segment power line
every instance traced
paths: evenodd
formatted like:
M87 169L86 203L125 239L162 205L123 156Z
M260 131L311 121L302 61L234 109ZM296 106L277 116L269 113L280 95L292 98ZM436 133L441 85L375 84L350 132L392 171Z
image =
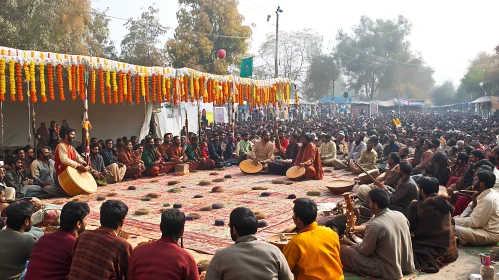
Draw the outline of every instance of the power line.
M403 64L413 66L417 66L419 67L421 65L415 64L407 63L393 60L391 59L376 55L372 54L371 54L367 52L351 46L345 45L347 47L352 49L370 56L376 57L381 59L385 60L399 64Z

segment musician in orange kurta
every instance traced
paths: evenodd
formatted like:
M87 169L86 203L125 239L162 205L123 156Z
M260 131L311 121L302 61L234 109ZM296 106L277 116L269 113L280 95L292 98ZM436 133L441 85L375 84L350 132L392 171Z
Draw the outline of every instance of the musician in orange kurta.
M306 171L304 176L309 179L313 179L322 180L324 175L320 158L319 152L315 144L311 143L311 136L307 134L300 137L300 141L302 144L295 161L294 165L304 167Z
M66 170L68 166L75 168L80 172L87 172L88 170L87 164L81 156L77 152L73 146L71 145L75 138L75 130L66 126L61 128L60 135L62 142L57 145L55 152L55 157L54 157L56 173L57 179L61 173ZM65 196L65 192L61 189L58 191L48 191L51 195L56 196Z
M183 149L180 144L181 144L181 140L180 140L179 136L174 136L176 137L173 137L172 143L168 149L167 152L168 157L171 162L178 164L185 164L183 163L189 164L189 170L192 171L197 169L199 165L199 163L195 161L189 161L189 160Z
M118 158L118 162L124 164L127 168L125 175L125 178L129 179L131 178L136 179L141 177L143 172L145 171L145 167L143 161L137 158L137 157L133 150L132 144L130 140L126 140L124 144L124 150L119 153Z

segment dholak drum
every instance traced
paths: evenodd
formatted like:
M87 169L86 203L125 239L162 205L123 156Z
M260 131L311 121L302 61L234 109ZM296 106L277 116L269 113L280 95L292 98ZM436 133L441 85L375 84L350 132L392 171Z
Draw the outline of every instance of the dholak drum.
M58 178L61 188L71 197L82 194L87 194L95 192L97 189L97 184L95 180L92 175L88 172L80 173L74 168L68 166L66 170L61 173Z
M297 233L281 233L283 234L278 234L272 235L267 237L266 242L276 246L282 251L284 247L296 234Z
M373 182L369 176L365 173L361 173L358 177L359 180L361 184L369 184ZM367 172L374 178L377 178L380 174L378 169L374 169Z
M263 169L263 165L260 163L258 162L255 166L255 164L252 159L248 159L243 161L239 164L239 166L240 170L244 173L249 174L254 174L258 173Z
M292 179L296 180L302 178L305 174L306 171L304 167L297 166L293 166L286 171L286 176L290 179Z

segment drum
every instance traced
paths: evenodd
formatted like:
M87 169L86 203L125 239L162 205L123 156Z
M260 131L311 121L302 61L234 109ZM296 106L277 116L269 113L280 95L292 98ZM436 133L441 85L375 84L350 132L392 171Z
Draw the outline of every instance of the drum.
M306 169L303 167L295 166L293 166L286 171L286 176L290 179L294 179L296 180L301 178L305 175Z
M354 181L344 180L335 180L326 184L326 186L328 189L330 191L335 194L342 194L346 192L350 192L353 188L355 186L355 182Z
M369 184L373 182L369 176L365 173L361 173L358 177L359 180L361 184ZM379 170L378 169L374 169L367 172L374 178L377 178L380 174Z
M272 235L267 237L266 242L276 246L277 247L282 251L284 247L296 234L297 233L281 233L283 234L278 234Z
M239 164L239 166L240 170L244 173L249 174L254 174L258 173L263 169L263 165L261 163L255 164L252 159L248 159L243 161Z
M87 194L95 192L97 189L97 184L95 180L92 175L88 172L80 173L74 168L68 166L65 171L60 174L58 178L61 188L71 197L82 194Z

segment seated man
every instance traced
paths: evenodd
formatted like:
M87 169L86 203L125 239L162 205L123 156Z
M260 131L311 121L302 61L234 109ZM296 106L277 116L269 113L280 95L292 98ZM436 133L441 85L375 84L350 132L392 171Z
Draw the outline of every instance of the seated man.
M170 209L162 212L160 227L162 234L161 239L147 244L140 245L134 249L130 257L128 268L128 279L142 280L153 279L186 280L199 280L199 275L198 268L192 255L178 245L179 239L184 235L185 215L176 209ZM170 260L165 262L166 258Z
M25 278L25 280L48 279L65 279L69 274L74 247L77 237L85 230L86 222L86 218L90 211L89 205L85 202L70 201L63 206L61 213L59 230L53 233L42 236L34 246Z
M16 192L15 188L7 186L4 181L6 173L4 166L0 166L0 192L3 192L3 197L5 201L11 201L15 200L16 196Z
M338 159L334 161L333 162L333 166L337 169L342 169L347 168L350 161L351 160L357 160L361 154L366 148L366 143L364 143L363 138L360 134L356 134L354 139L355 140L351 142L351 149L350 147L348 148L349 152L348 154L342 161ZM349 140L353 140L353 135L349 135Z
M453 224L455 224L455 232L461 244L466 245L490 245L499 242L499 226L497 222L499 219L499 192L493 189L496 179L495 175L490 171L479 171L475 176L473 188L475 192L472 197L471 208L473 212L464 211L462 216L458 218L453 218Z
M389 208L392 210L396 210L403 213L407 213L407 208L412 201L418 199L418 190L415 182L410 176L412 169L409 163L403 162L399 164L400 171L399 176L400 178L394 189L382 183L377 181L373 183L374 186L370 186L371 190L375 186L384 190L388 193L389 197L390 204ZM367 201L368 197L367 194L371 191L366 189L365 185L361 185L357 191L357 195L362 201Z
M348 156L349 151L348 150L348 145L346 141L345 140L345 136L343 132L339 132L336 137L337 145L337 159L341 160Z
M388 208L390 204L390 200L387 193L380 189L374 189L369 192L369 206L375 216L364 226L356 227L356 232L364 233L364 237L362 242L356 244L344 237L341 241L341 246L340 253L343 269L364 277L380 278L385 279L401 279L403 276L414 272L414 266L411 239L409 228L409 223L404 215L396 211L392 211Z
M263 164L264 166L268 163L271 162L274 156L273 154L274 152L274 145L270 140L270 134L267 130L262 133L262 137L260 141L256 142L252 149L252 150L248 155L248 159L252 159L255 163L259 162Z
M212 138L209 142L208 147L209 156L214 162L215 160L215 167L220 168L224 166L224 160L223 151L220 140L220 136L219 135L215 133Z
M215 161L206 157L204 157L200 147L199 146L199 140L198 136L194 135L195 136L192 136L190 140L190 144L185 151L185 155L186 154L188 159L193 162L198 162L198 165L197 169L205 170L206 169L212 169L215 165Z
M268 171L273 174L280 175L286 175L286 171L293 166L297 156L300 148L298 144L299 136L295 134L292 134L289 139L289 143L286 150L284 159L279 162L273 161L268 163Z
M381 183L394 189L395 189L400 179L400 158L397 153L391 153L388 157L388 170L384 173L377 177L376 180ZM356 195L363 201L367 201L368 195L367 197L368 192L376 185L373 182L371 185L365 184L361 185L357 188Z
M86 279L91 280L114 279L126 279L129 259L133 247L126 241L118 235L122 228L128 212L128 207L122 202L118 200L108 200L101 205L100 212L100 219L101 227L94 230L87 230L80 235L75 244L73 258L69 274L68 280Z
M358 160L356 163L359 165L366 171L377 169L376 162L378 157L377 153L373 148L373 142L369 139L366 144L366 149L362 151ZM350 159L349 166L353 173L362 173L362 170L355 165L353 159Z
M127 140L124 144L124 150L118 154L118 162L123 164L127 167L124 179L137 179L141 177L143 172L145 171L145 167L143 162L140 158L135 155L131 141Z
M296 166L305 167L305 178L309 179L313 179L322 180L324 175L321 162L320 157L318 150L315 145L311 141L312 139L310 135L307 134L300 137L300 142L303 144L300 148L294 164Z
M335 142L332 141L332 139L331 135L327 134L324 138L325 139L324 141L319 148L319 152L322 164L325 166L333 166L333 160L336 159L336 153L337 151Z
M416 166L413 170L413 174L424 174L424 173L431 163L434 154L432 150L433 146L433 144L428 140L424 140L422 147L423 154L422 154L421 158L420 163L416 165Z
M163 161L167 162L168 160L167 151L169 147L173 137L172 133L168 133L164 134L164 142L157 145L156 144L157 141L155 141L155 145L157 149L160 153L162 158L163 158Z
M117 183L121 182L124 177L126 173L126 167L124 164L117 162L117 157L118 153L116 149L113 149L113 142L110 138L105 141L105 147L101 152L100 150L100 155L102 155L106 169L108 173L108 177L107 178L108 182L113 182Z
M288 264L296 279L344 279L341 261L340 260L340 249L339 238L337 234L329 228L318 226L315 221L317 217L317 206L314 201L307 198L299 198L294 201L293 214L293 220L296 226L299 231L297 235L293 237L283 249L283 252Z
M40 186L49 194L58 194L54 196L62 196L64 193L57 193L60 192L60 187L56 185L54 177L55 173L55 163L50 157L50 151L48 147L40 147L37 151L37 159L32 162L31 167L31 173L33 177L34 183Z
M393 152L398 153L400 149L400 147L398 143L396 143L397 137L395 134L390 134L389 137L389 143L384 146L383 151L383 157L386 158L390 155L389 154ZM380 157L381 157L381 155L377 155Z
M99 145L100 144L96 143L95 144L91 144L90 149L90 165L91 169L90 173L94 178L95 179L98 186L106 186L107 182L108 172L105 167L103 158L99 153Z
M6 172L5 179L5 184L9 187L14 188L16 192L16 196L21 198L28 197L49 198L50 196L41 186L35 185L33 180L25 178L21 171L23 168L23 159L16 157L10 159L10 169Z
M240 162L247 159L248 154L252 151L252 148L253 144L249 139L249 135L246 131L241 134L241 139L236 145L235 154L235 158Z
M423 177L418 180L419 192L419 201L411 203L408 209L408 218L412 235L412 240L415 268L418 270L429 273L435 273L439 271L443 263L449 263L455 261L458 256L456 241L451 222L451 215L453 208L445 196L438 196L439 188L439 183L437 179L432 177Z
M142 160L144 163L146 169L144 173L146 175L154 177L160 174L168 173L175 164L164 162L160 154L154 145L154 138L146 138L146 145L142 154Z
M234 209L230 215L230 233L235 244L217 252L211 261L208 268L205 280L236 279L272 279L293 280L293 275L282 252L275 246L258 240L255 236L258 228L257 220L253 212L249 208L240 207Z
M200 164L196 161L190 161L186 154L185 154L184 150L181 146L181 141L179 136L175 136L172 140L172 143L168 149L167 152L168 157L170 161L176 165L177 164L185 164L183 163L189 164L189 170L192 171L197 169L199 165Z
M0 279L18 279L24 270L27 261L29 260L35 240L33 236L24 233L30 231L33 223L32 216L34 209L33 204L24 201L22 202L10 204L5 210L6 216L7 218L5 230L0 230L0 249L2 253L0 255Z

